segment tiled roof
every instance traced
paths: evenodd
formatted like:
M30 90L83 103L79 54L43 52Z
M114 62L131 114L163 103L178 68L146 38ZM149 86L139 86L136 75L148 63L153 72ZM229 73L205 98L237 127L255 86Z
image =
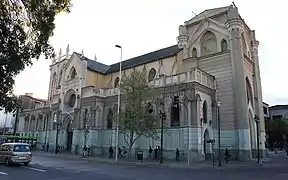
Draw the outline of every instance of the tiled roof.
M136 57L123 61L122 62L122 70L123 70L138 66L148 63L158 60L170 57L176 55L179 51L180 53L181 49L179 49L177 45L174 45L169 47L152 52ZM119 71L119 62L111 65L106 65L96 61L88 59L89 58L83 57L79 53L75 53L82 59L87 61L87 68L93 71L103 74L107 74L117 72Z

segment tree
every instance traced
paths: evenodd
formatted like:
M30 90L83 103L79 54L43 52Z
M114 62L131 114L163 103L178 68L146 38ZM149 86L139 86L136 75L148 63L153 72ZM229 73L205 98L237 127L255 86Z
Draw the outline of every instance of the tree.
M152 106L151 102L155 101L157 93L154 89L148 86L147 75L146 71L140 71L134 70L131 74L127 76L125 74L121 81L121 110L119 120L119 131L124 135L124 139L129 148L129 154L131 154L131 150L136 140L143 136L147 138L158 138L158 128L159 120L155 111ZM149 101L149 103L145 102Z
M32 58L38 59L43 53L46 59L54 57L54 51L51 45L49 45L49 38L53 35L53 31L55 27L54 20L56 15L62 12L70 12L71 4L70 0L1 0L0 7L0 80L1 84L0 89L0 107L5 108L5 112L10 112L16 109L17 99L13 93L14 78L27 66L32 64Z
M270 147L273 147L276 142L279 145L277 146L283 147L284 144L288 135L288 119L280 118L279 119L275 119L271 120L272 119L267 119L265 123L266 128L266 132L268 136L268 142Z

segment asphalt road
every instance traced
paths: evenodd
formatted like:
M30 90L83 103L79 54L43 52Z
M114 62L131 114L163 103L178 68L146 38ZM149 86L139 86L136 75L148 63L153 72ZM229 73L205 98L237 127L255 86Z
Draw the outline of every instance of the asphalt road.
M274 166L262 168L228 169L176 169L170 168L144 167L129 165L121 165L100 163L82 160L80 159L66 159L58 157L38 156L34 156L33 162L28 167L22 166L15 166L7 167L3 165L0 165L0 180L36 179L43 180L69 180L88 179L90 178L100 180L165 180L194 180L206 180L211 179L216 180L220 179L247 180L257 180L284 179L288 179L288 159L285 157L278 157L279 161L278 166Z

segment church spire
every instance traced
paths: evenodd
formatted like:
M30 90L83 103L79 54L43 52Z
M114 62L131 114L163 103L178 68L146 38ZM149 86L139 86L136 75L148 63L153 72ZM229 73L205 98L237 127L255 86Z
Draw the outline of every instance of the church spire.
M70 56L69 55L69 51L70 51L69 47L69 43L66 48L66 57Z
M94 60L95 61L97 61L97 57L95 53Z

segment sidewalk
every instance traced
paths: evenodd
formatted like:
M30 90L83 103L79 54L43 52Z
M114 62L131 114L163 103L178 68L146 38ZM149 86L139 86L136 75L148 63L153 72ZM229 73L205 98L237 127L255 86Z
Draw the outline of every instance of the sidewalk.
M215 166L213 166L212 161L192 162L190 162L190 166L188 166L188 162L186 161L180 161L164 160L163 164L161 164L157 161L150 160L144 159L143 162L129 159L125 159L119 158L117 162L113 159L109 159L105 157L95 156L83 158L81 155L77 155L69 153L60 153L56 155L54 154L39 151L35 151L34 154L37 155L42 156L59 157L67 159L82 160L84 160L92 162L116 164L135 166L150 167L158 167L186 169L240 169L247 168L251 169L255 169L267 167L271 167L271 164L265 163L271 161L268 159L263 159L263 164L259 165L260 164L257 164L256 160L248 161L233 161L226 165L224 161L222 161L222 165L220 168L218 165L218 161L215 161Z

